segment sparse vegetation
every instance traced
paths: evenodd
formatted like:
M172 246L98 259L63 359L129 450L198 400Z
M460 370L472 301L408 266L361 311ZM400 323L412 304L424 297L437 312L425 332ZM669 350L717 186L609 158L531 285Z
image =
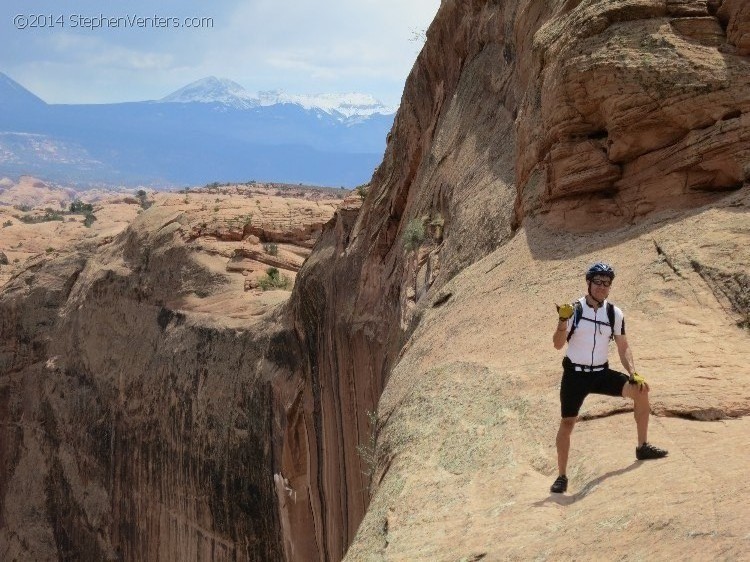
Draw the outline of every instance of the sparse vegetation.
M259 285L263 291L275 289L286 289L289 284L289 280L287 277L280 273L278 269L274 267L271 267L266 270L266 275L259 280Z
M93 222L97 220L95 215L92 213L87 213L85 217L83 223L85 227L90 228L93 223Z
M367 415L370 425L370 431L367 442L357 446L358 453L365 465L366 469L363 473L368 478L368 484L371 484L377 463L376 443L377 437L377 413L368 410Z
M413 28L410 30L411 34L409 41L416 43L420 48L423 46L427 39L426 34L426 29Z
M263 246L264 251L268 254L274 256L278 255L278 245L275 243L264 243Z
M30 224L34 224L43 222L56 221L64 221L64 217L60 212L47 208L44 215L27 215L19 217L19 220L25 223Z
M139 201L140 205L144 210L148 208L153 205L153 201L148 201L148 196L146 191L142 189L139 189L136 195Z
M69 212L75 214L87 214L93 212L93 205L91 204L84 203L80 200L77 199L70 203Z
M45 252L49 254L50 253L54 252L54 248L50 247L46 248Z
M364 185L357 186L355 189L356 192L363 201L366 197L368 191L369 185L367 184L362 184Z
M2 226L5 228L13 225L13 222L10 220L8 220L4 222Z
M408 223L403 235L404 247L407 252L417 249L423 242L425 238L424 220L415 218Z

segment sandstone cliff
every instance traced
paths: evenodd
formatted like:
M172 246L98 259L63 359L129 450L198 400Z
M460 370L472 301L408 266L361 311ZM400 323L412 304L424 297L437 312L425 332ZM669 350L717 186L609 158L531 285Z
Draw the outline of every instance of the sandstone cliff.
M297 401L287 400L287 436L281 469L310 500L281 510L293 516L287 554L296 559L337 559L349 544L370 490L369 510L349 550L349 559L603 559L611 556L666 559L699 550L708 556L743 557L750 551L741 523L749 512L736 501L747 457L750 372L748 368L748 180L750 176L750 61L744 46L750 23L744 2L628 0L597 2L443 2L407 83L385 156L359 213L342 211L301 271L292 300L293 321L309 362ZM576 437L574 493L558 503L546 493L554 475L559 359L549 342L554 324L554 302L579 296L585 264L606 257L621 271L613 298L627 310L638 363L655 384L653 438L674 451L668 465L633 465L634 431L624 401L594 401ZM427 228L427 240L411 252L403 240L416 219ZM315 533L315 554L301 555L293 539ZM568 532L587 537L578 551ZM732 458L710 462L722 450Z
M222 312L228 273L190 251L206 228L164 208L151 209L109 244L36 262L4 287L0 330L3 383L0 395L2 531L0 545L5 557L147 559L353 560L650 559L743 559L749 554L743 498L750 447L749 290L750 13L740 0L476 1L445 0L407 83L384 158L361 205L354 197L339 208L299 271L290 299L273 299L229 319ZM570 494L553 498L546 492L554 476L560 354L551 349L555 302L579 296L585 265L605 258L619 269L612 297L626 312L637 365L653 385L652 439L672 451L667 461L633 463L634 429L627 402L590 398L573 438ZM232 258L240 262L258 255L246 251ZM273 232L245 232L241 240Z
M33 254L17 264L0 297L0 417L0 555L3 560L272 560L282 558L274 469L272 398L268 382L279 368L273 361L290 361L285 349L286 336L277 309L290 293L284 290L261 291L248 282L272 265L292 278L322 227L331 217L338 200L282 198L274 195L199 191L184 195L159 195L155 206L137 216L118 202L95 207L100 218L89 230L74 222L18 223L3 230L3 241L23 239L23 250ZM132 217L129 226L110 219L128 214ZM53 244L49 252L38 247Z

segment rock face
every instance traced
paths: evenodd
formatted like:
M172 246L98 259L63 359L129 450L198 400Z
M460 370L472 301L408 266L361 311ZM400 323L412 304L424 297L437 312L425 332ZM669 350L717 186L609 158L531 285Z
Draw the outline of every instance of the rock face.
M5 287L2 299L0 416L6 420L0 453L2 514L0 549L10 559L63 557L71 551L92 559L404 560L555 559L680 559L697 551L707 558L743 559L749 551L744 495L750 438L749 348L750 194L750 70L747 3L726 0L480 1L445 0L407 82L385 155L362 201L353 196L340 206L298 272L290 299L266 300L233 316L225 314L227 271L189 249L239 238L251 246L276 236L274 225L213 230L158 207L145 213L124 233L98 250L36 261ZM643 464L633 462L634 428L628 404L618 399L588 398L572 443L569 495L551 498L547 491L556 471L554 438L559 417L559 354L551 347L555 303L579 296L586 265L599 258L612 262L619 271L611 298L625 310L638 367L652 384L651 439L671 450L669 460ZM248 246L232 257L239 269L260 250Z
M288 291L244 291L249 274L273 262L285 272L298 268L314 236L332 216L334 199L325 203L273 197L224 196L211 210L199 200L210 195L192 192L187 203L181 195L164 196L117 235L108 236L107 208L97 207L99 231L85 231L90 239L69 238L55 250L28 258L4 287L0 301L0 416L2 422L0 444L0 551L4 560L84 559L89 560L275 560L283 557L274 473L271 379L280 368L264 358L286 357L287 330L279 320L278 305L288 299ZM294 221L294 230L272 255L262 250L262 241L249 233L235 241L221 238L220 232L244 231L248 224L246 207L252 209L255 224L274 224L275 209ZM233 258L239 250L257 248L238 270ZM46 228L49 223L18 225L11 236L24 236L22 229Z
M618 297L644 335L632 337L644 349L644 370L664 374L654 398L659 426L682 433L667 444L686 458L695 453L690 429L670 416L701 420L743 417L750 411L750 401L728 389L748 384L746 314L747 278L750 63L741 46L747 26L744 3L648 0L545 2L530 0L503 3L443 1L407 84L386 152L357 217L342 210L300 272L292 299L293 322L308 361L294 398L285 393L287 434L281 460L291 488L310 497L306 503L282 507L288 558L337 559L346 550L370 494L368 512L349 551L349 559L490 559L580 556L565 546L565 531L583 524L545 495L555 470L556 392L559 359L550 345L554 299L575 298L587 262L604 257L630 272ZM658 483L627 500L607 491L597 502L650 508L639 522L610 510L586 527L593 543L611 549L610 530L661 528L662 550L637 552L618 542L624 556L670 556L681 551L675 536L740 536L739 515L721 519L737 506L726 502L704 530L687 516L659 515L665 478L648 473ZM578 499L631 461L629 440L622 458L603 455L604 461L577 460ZM594 420L580 447L597 448L624 404L592 401ZM727 484L707 492L729 497L742 487L737 462L714 473ZM702 543L711 552L747 553L747 545L707 537ZM695 461L676 462L666 475L688 471L695 486L706 455ZM415 220L428 230L417 250L407 243ZM685 389L681 373L702 372L695 394ZM744 422L720 437L725 447L747 432ZM680 327L666 333L651 326L654 308L667 315L658 324ZM697 516L706 496L697 496L688 510ZM634 490L642 481L628 475L622 486ZM590 550L591 559L611 556L611 550ZM538 543L524 531L532 526Z

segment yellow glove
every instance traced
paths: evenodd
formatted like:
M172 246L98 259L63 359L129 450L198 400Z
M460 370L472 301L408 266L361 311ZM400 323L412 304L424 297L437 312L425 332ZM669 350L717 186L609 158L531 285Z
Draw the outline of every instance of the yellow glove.
M631 384L637 385L640 389L642 389L644 385L648 386L644 377L643 377L636 372L634 372L630 377L628 382Z
M570 304L565 304L561 305L556 305L560 321L566 321L573 316L574 312L574 307Z

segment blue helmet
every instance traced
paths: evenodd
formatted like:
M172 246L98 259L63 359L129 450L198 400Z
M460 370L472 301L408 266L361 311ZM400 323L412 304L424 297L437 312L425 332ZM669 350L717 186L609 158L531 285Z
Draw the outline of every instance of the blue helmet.
M612 280L614 279L615 275L614 269L608 264L603 262L597 262L588 269L586 273L586 280L589 281L596 275L608 277Z

